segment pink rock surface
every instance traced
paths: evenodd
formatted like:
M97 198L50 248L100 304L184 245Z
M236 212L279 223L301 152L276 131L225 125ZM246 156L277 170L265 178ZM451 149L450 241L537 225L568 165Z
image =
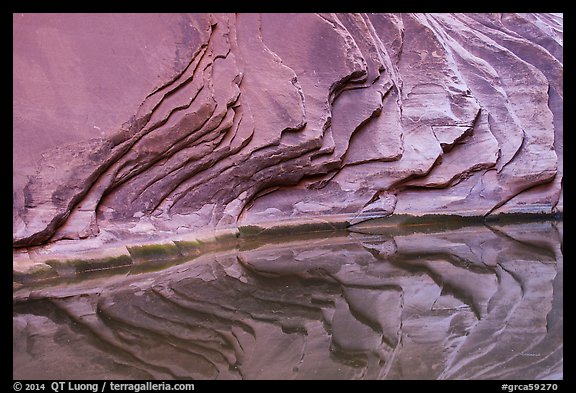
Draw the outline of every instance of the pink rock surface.
M33 14L14 14L13 183L13 239L16 247L39 245L51 241L101 236L104 240L337 214L445 214L481 216L500 213L553 213L563 211L563 15L557 14Z

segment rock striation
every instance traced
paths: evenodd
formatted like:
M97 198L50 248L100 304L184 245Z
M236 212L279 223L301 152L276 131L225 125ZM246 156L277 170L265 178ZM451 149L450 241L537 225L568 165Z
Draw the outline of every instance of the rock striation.
M563 211L563 16L559 14L14 14L13 246L28 247L62 239L100 238L104 241L280 221L339 215L354 221L354 217L441 214L479 217L504 213L555 213Z

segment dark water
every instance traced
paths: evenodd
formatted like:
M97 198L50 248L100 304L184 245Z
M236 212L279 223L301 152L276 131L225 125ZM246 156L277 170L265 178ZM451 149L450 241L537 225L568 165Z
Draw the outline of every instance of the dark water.
M560 379L563 374L563 287L562 222L537 221L495 226L454 227L446 230L427 227L400 232L378 228L359 229L365 233L334 233L326 236L308 235L303 238L278 238L273 242L244 242L237 250L203 255L195 259L154 273L118 274L43 287L23 288L14 293L13 326L13 378L18 379L450 379Z

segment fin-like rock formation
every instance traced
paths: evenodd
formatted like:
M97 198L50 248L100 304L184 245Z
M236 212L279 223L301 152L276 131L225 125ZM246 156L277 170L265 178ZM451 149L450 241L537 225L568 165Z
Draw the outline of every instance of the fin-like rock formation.
M309 14L14 14L13 242L16 247L34 246L61 239L78 239L98 236L109 239L165 234L336 214L372 216L442 214L481 216L502 213L553 213L562 211L563 97L563 17L557 14Z

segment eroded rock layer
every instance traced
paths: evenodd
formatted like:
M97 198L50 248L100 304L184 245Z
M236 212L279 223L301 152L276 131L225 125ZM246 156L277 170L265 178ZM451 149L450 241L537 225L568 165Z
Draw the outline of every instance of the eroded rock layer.
M14 14L14 246L35 246L50 241L100 236L104 240L162 233L171 233L337 214L384 216L396 214L449 214L476 216L503 213L552 213L562 211L563 93L563 18L556 14L311 14L61 14Z
M359 233L334 233L331 238L307 236L305 240L281 238L274 244L246 240L236 250L209 254L158 272L137 273L137 267L125 274L89 278L50 286L24 287L14 293L13 330L13 379L480 379L537 380L563 378L563 276L562 223L541 221L495 226L454 227L443 231L431 228L403 232L360 224L353 229Z

